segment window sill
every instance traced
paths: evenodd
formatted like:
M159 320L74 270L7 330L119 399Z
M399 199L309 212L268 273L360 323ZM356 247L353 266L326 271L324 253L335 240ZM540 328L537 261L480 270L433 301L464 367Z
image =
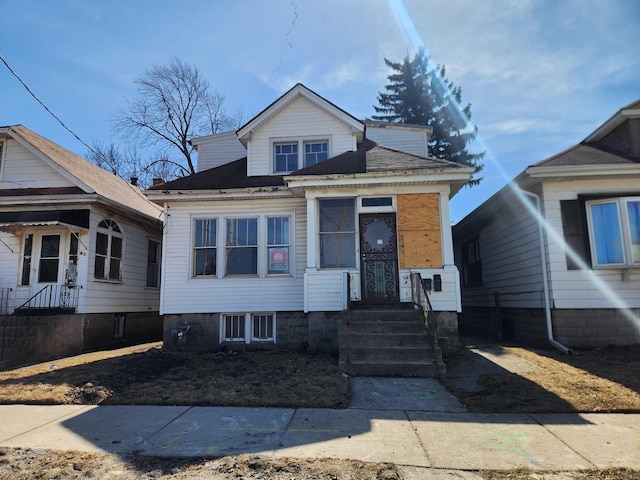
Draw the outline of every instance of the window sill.
M123 284L125 283L121 280L116 280L102 279L94 278L93 280L96 282L100 283L117 284Z

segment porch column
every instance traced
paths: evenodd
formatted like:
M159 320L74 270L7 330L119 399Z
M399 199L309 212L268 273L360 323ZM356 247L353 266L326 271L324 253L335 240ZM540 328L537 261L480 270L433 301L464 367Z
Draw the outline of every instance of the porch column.
M307 243L307 260L306 267L307 271L316 271L317 263L316 253L317 251L317 231L316 233L317 218L316 201L315 197L306 197L307 205L307 233L306 237Z
M451 223L449 201L449 192L439 192L439 201L441 221L443 264L445 269L455 264Z

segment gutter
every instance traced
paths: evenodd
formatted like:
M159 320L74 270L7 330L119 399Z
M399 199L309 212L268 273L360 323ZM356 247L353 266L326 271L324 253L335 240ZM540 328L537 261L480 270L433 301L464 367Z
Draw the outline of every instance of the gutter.
M548 341L556 348L569 356L572 352L570 348L559 342L553 337L553 330L548 279L548 275L547 258L544 237L542 218L543 218L541 205L540 196L531 192L518 188L518 191L534 200L536 205L536 212L538 216L538 226L540 249L541 263L543 278L543 287L545 307L545 311L547 335Z

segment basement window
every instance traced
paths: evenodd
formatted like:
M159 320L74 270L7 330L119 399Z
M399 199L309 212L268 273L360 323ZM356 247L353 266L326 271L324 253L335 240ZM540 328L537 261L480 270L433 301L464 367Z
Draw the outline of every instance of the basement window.
M275 335L276 321L274 313L245 313L241 314L225 314L221 315L220 333L220 342L235 342L249 344L255 342L268 342L275 343Z
M115 314L114 318L113 339L119 339L124 338L125 334L126 314Z

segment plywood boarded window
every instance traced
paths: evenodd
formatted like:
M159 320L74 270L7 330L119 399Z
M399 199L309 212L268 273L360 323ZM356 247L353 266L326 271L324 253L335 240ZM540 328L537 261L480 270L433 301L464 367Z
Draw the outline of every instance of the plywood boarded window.
M397 195L397 210L400 260L400 268L439 268L443 266L440 222L439 193L429 193L426 194Z

